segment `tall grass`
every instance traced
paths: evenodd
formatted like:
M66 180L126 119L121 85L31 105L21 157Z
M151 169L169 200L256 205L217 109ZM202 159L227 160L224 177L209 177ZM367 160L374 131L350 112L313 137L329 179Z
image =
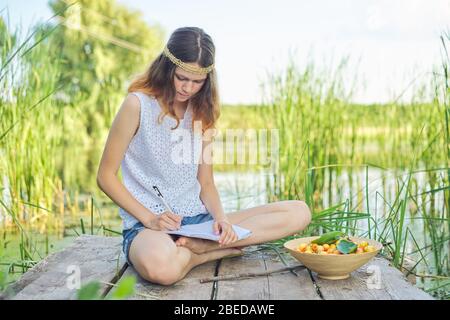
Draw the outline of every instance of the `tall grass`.
M341 230L349 234L369 237L380 241L386 245L383 252L398 268L404 270L411 257L417 258L411 269L410 265L406 272L416 274L418 270L437 276L447 276L449 256L449 181L448 82L448 54L445 49L443 75L436 77L435 95L425 86L420 90L421 94L428 91L429 101L414 97L410 103L406 104L395 101L391 104L374 106L359 106L350 104L351 90L342 86L342 72L346 66L346 59L335 69L319 70L311 63L301 69L292 62L284 73L269 75L266 94L268 107L260 109L265 122L280 130L280 168L270 176L270 181L278 181L274 189L268 180L267 186L273 191L269 201L288 199L305 199L313 213L313 221L304 234L316 234L330 230ZM384 180L382 190L372 190L369 172L379 171L382 179L389 173L393 174L398 185L394 188L387 188ZM413 220L419 220L423 225L423 232L411 231ZM347 180L344 189L340 180L346 176ZM447 37L442 39L445 48L449 41ZM436 200L442 198L446 201L440 205Z
M0 40L2 44L0 54L0 111L1 115L0 130L0 143L1 149L0 166L3 200L0 206L3 227L17 226L26 222L40 221L41 232L53 232L59 229L62 223L62 185L57 168L57 145L61 143L62 136L58 127L62 121L62 114L51 99L58 87L58 61L51 59L49 54L39 45L49 34L43 34L38 37L32 33L21 42L22 36L18 31L12 34L8 30L4 21L0 19Z
M65 167L65 157L71 157L66 162L80 165L79 159L84 153L78 148L67 148L68 141L84 148L87 141L84 126L77 122L79 110L72 108L65 98L59 94L61 76L60 65L57 52L49 52L52 32L61 26L56 24L44 32L38 28L29 29L25 35L19 27L12 31L8 26L8 22L0 17L0 187L0 229L3 235L1 243L0 256L2 265L11 271L18 267L24 272L51 251L53 246L50 242L68 235L68 230L73 228L70 221L94 209L89 210L89 199L78 199L78 189L71 193L65 187L64 179L75 171L72 167ZM14 261L3 261L3 254L7 246L16 248L18 252ZM45 244L43 250L38 243L43 239ZM80 176L86 176L87 172L79 172ZM109 223L100 223L108 228ZM91 219L91 233L94 224Z

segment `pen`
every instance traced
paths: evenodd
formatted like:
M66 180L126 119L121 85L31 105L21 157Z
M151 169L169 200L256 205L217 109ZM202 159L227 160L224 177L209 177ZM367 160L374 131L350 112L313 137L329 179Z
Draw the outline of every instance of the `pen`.
M154 185L153 188L156 192L157 196L161 199L164 205L169 212L173 213L173 211L167 203L164 198L162 194L156 185Z

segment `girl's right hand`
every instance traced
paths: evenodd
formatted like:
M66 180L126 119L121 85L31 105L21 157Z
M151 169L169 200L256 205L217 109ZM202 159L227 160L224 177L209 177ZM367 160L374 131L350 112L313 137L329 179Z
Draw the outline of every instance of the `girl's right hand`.
M177 230L180 228L181 224L182 217L173 213L169 211L166 211L161 214L158 215L150 221L146 227L150 229L158 231Z

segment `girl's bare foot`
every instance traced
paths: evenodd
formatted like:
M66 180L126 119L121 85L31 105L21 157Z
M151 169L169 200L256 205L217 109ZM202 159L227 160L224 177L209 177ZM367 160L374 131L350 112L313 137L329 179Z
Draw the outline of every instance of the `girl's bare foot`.
M230 257L241 256L243 255L243 251L239 249L233 248L228 248L226 249L220 249L214 250L198 255L197 254L197 259L199 259L198 263L203 263L216 260L223 258Z
M176 245L185 247L189 249L193 252L197 254L201 254L210 251L215 250L220 248L217 242L209 240L207 240L196 238L184 237L182 236L175 241Z

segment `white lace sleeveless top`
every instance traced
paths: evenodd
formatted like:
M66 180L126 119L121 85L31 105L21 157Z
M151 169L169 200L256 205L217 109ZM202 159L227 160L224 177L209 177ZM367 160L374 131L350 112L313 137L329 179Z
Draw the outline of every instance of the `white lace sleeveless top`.
M137 132L131 141L121 163L123 183L127 190L145 207L157 215L163 213L166 209L160 198L156 196L153 186L156 185L173 211L173 212L182 216L192 216L208 212L200 198L200 184L197 178L198 166L202 148L201 134L193 133L191 105L189 105L177 129L171 130L178 123L175 119L167 115L163 118L162 122L158 124L158 117L162 110L158 102L155 98L139 92L133 92L140 100L140 124ZM123 209L119 207L119 213L123 221L123 229L129 229L139 221Z

